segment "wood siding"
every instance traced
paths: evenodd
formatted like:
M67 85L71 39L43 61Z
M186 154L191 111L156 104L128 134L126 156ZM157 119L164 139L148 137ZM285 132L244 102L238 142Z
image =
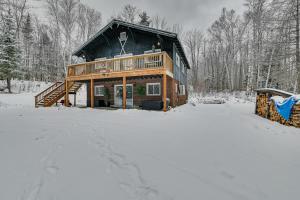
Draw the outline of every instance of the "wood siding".
M141 106L143 101L147 100L150 101L161 101L163 97L163 81L162 76L158 75L157 76L137 77L131 78L127 78L126 81L127 84L133 84L133 103L135 107ZM94 80L94 86L102 85L109 90L110 97L104 96L95 96L94 101L95 107L99 107L99 101L109 101L112 106L114 103L114 85L122 85L123 81L121 77L116 79ZM167 96L170 100L170 106L174 107L185 104L187 99L187 95L181 96L175 93L175 83L179 82L169 77L167 79ZM161 87L161 94L158 96L147 96L147 94L140 96L137 91L137 86L142 86L146 87L147 83L160 83ZM90 86L87 81L87 106L91 106L90 90Z
M85 49L85 54L87 61L91 61L97 58L101 58L105 57L108 58L112 58L117 55L120 55L121 50L121 46L118 38L121 32L125 32L128 38L124 49L127 53L131 53L134 55L139 55L144 53L144 51L152 50L152 46L154 45L156 49L161 49L167 52L172 58L173 54L172 47L172 42L169 41L169 38L162 36L158 37L157 35L150 33L143 32L131 29L127 27L114 25L111 29L109 29L105 32L90 45Z
M161 95L157 96L149 96L145 95L141 96L138 93L136 89L138 85L140 85L146 87L147 82L148 83L157 83L157 82L161 83L161 87L162 85L162 78L158 76L154 77L128 78L126 81L127 84L132 84L133 86L133 102L134 106L140 106L144 100L149 100L158 101L162 100L162 93L161 91ZM100 80L95 80L95 86L99 85L103 85L104 87L108 89L110 96L109 98L100 96L96 96L94 97L95 101L95 107L99 107L99 100L109 101L113 106L114 102L114 86L117 85L122 85L123 82L121 78L120 79ZM90 96L88 93L88 102L90 102ZM162 87L161 90L162 91Z

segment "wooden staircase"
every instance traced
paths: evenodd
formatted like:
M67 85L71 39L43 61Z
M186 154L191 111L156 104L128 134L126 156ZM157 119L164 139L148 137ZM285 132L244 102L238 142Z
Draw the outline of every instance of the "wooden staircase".
M66 86L65 82L57 82L42 92L35 96L35 106L38 107L50 107L56 103L62 98L65 96L66 92ZM78 91L82 85L82 83L76 82L69 82L68 84L68 88L69 94L76 94L77 90Z

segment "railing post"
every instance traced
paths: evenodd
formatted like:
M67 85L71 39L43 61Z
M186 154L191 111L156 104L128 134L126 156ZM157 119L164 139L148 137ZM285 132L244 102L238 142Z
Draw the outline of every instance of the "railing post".
M126 95L126 91L127 93L126 88L126 78L124 75L123 80L123 99L122 103L123 105L123 109L126 109L126 97L127 99Z

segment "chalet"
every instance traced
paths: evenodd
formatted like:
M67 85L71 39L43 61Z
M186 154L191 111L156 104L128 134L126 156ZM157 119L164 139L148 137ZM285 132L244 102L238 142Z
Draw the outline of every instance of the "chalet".
M77 90L85 83L87 87L87 107L110 107L131 108L158 109L167 111L168 106L174 107L185 104L188 98L187 89L187 71L190 67L181 43L176 33L156 29L141 25L134 24L114 19L73 53L74 56L80 57L83 62L76 64L68 65L67 72L65 81L56 83L51 87L36 96L36 106L51 106L64 97L65 106L69 106L69 95L72 94L76 95Z

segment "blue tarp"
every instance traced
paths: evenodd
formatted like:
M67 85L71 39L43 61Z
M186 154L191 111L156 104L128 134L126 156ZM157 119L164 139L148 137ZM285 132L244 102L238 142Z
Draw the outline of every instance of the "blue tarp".
M292 96L288 98L283 101L282 103L277 101L274 101L277 111L284 119L288 121L291 115L292 110L294 105L295 104L297 103L297 99L293 96Z

